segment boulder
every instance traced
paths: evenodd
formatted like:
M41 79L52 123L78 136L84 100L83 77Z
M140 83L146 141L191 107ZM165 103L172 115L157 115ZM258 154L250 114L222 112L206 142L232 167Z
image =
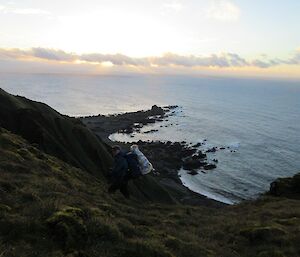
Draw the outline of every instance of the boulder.
M164 115L164 110L160 107L156 106L158 105L153 105L151 109L151 110L152 115Z
M189 172L188 173L188 174L193 175L193 176L198 174L198 172L194 170L193 170Z
M195 160L191 158L189 158L183 161L183 168L186 170L190 170L199 169L199 168L204 166L207 164L198 160Z
M206 153L213 153L217 151L217 148L215 147L213 147L211 148L207 150L206 149Z
M198 153L193 155L192 158L195 159L204 159L208 156L206 154L201 152L200 150Z
M211 170L216 168L217 166L214 164L206 164L203 168L206 170Z
M291 198L295 198L299 199L300 197L300 172L298 175L297 173L294 177L290 178L279 178L270 184L270 188L269 192L271 195L278 196L283 196Z

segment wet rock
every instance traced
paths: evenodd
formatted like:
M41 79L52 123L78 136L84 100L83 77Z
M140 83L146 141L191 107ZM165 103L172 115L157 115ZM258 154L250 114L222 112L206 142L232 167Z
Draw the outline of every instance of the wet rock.
M196 175L198 175L198 172L194 170L190 171L187 173L193 176Z
M201 152L202 151L198 151L198 153L193 155L192 158L195 159L203 159L207 158L207 155L206 154Z
M199 141L199 143L193 145L192 147L197 148L201 146L202 145Z
M270 188L269 192L271 195L278 196L283 196L291 198L295 198L300 199L300 174L296 174L294 177L290 178L279 178L270 184Z
M211 148L207 150L206 149L206 153L213 153L217 151L217 148L215 147L213 147Z
M183 168L186 170L190 170L199 169L199 168L204 166L207 164L198 160L195 160L191 158L189 158L183 161Z
M158 105L153 105L151 109L151 113L154 115L164 115L165 112L164 112L163 108L156 106Z
M159 131L157 129L153 129L148 131L142 132L145 134L154 133Z
M203 168L206 170L211 170L216 168L217 166L214 164L206 164Z
M196 153L197 150L195 149L190 148L186 148L182 150L181 153L182 157L184 158L190 156L191 156Z

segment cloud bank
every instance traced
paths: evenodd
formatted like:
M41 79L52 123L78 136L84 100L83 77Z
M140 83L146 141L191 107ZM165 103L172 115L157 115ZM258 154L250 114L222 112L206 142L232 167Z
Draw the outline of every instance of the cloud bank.
M49 12L41 9L33 8L17 8L10 6L6 6L0 5L0 15L1 13L6 14L11 14L28 15L48 15L51 13Z
M232 2L228 0L214 0L207 9L206 12L206 17L212 19L214 19L222 21L235 21L239 19L240 15L240 11L239 7Z
M47 61L63 63L79 63L100 64L107 63L113 66L126 66L141 67L145 68L150 67L172 67L176 66L189 68L192 67L232 68L245 67L255 67L263 69L281 65L300 65L300 51L295 52L295 54L288 59L284 60L276 58L274 59L267 59L266 57L262 57L262 59L248 60L235 53L230 53L214 54L207 56L185 55L181 55L173 53L166 53L160 56L141 57L141 58L128 56L121 54L105 54L97 53L83 54L69 53L62 50L45 48L33 48L25 50L19 49L18 48L8 49L0 48L0 60L20 60L24 61L28 60L33 61Z

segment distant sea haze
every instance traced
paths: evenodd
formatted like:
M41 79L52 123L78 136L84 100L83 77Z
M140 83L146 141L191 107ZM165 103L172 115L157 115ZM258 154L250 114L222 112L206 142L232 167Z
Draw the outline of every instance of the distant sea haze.
M0 87L12 94L22 95L31 99L46 103L61 113L73 116L79 116L117 113L147 109L154 105L180 105L175 115L162 124L149 125L144 130L158 128L159 132L144 134L135 134L133 138L114 134L112 139L131 141L142 140L159 140L184 141L192 143L203 142L202 151L214 146L227 148L208 155L209 159L218 159L217 169L193 176L183 170L179 171L184 184L195 191L221 201L229 203L235 203L245 199L255 198L261 193L268 190L270 182L277 178L290 176L300 171L300 82L247 79L213 78L199 78L183 76L98 76L6 74L0 74Z

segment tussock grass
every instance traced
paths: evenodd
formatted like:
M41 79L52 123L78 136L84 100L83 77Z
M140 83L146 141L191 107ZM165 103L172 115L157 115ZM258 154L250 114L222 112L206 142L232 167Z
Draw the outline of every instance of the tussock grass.
M140 257L236 257L240 256L251 257L293 257L300 256L300 200L280 197L263 196L256 201L243 203L239 205L220 208L201 206L197 207L175 204L171 205L145 202L141 202L136 199L126 200L120 194L108 195L106 182L96 178L90 174L42 152L20 137L0 128L0 256L41 256L50 257L54 256L85 257L107 256Z

